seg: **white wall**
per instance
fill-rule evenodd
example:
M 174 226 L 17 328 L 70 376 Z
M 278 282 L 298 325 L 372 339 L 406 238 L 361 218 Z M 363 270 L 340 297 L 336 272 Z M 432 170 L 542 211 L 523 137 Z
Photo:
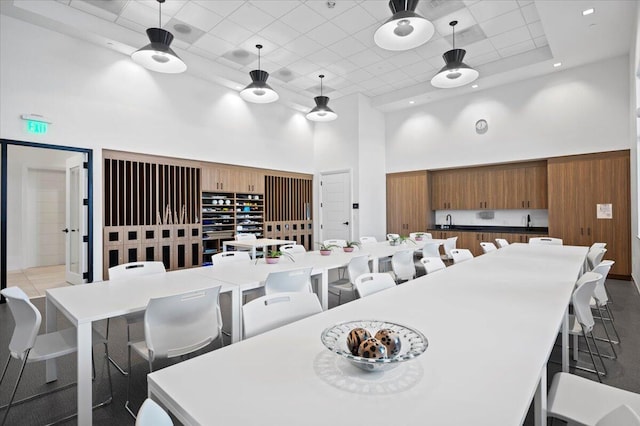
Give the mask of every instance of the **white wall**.
M 387 172 L 442 168 L 542 158 L 571 154 L 624 149 L 630 148 L 629 127 L 629 100 L 628 57 L 619 57 L 605 61 L 483 91 L 393 113 L 387 114 Z M 488 121 L 489 131 L 481 136 L 475 133 L 475 122 L 482 118 Z

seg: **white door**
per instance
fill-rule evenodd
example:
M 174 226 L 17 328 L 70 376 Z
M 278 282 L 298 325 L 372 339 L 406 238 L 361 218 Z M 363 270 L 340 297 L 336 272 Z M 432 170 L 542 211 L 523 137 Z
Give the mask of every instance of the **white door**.
M 66 160 L 66 202 L 65 229 L 61 230 L 65 233 L 66 265 L 66 281 L 72 284 L 81 284 L 87 281 L 83 277 L 83 273 L 87 272 L 87 247 L 88 243 L 83 241 L 88 234 L 87 213 L 89 208 L 83 204 L 83 200 L 87 198 L 87 171 L 83 166 L 84 154 L 79 154 Z
M 333 239 L 341 239 L 350 240 L 351 238 L 350 179 L 350 172 L 338 172 L 340 173 L 321 174 L 321 232 L 322 240 Z

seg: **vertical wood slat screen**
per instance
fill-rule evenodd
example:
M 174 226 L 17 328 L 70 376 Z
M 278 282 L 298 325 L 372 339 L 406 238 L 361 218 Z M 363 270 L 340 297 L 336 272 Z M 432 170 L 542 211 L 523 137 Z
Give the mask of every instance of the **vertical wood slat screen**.
M 313 183 L 312 179 L 265 175 L 265 237 L 292 240 L 303 245 L 309 250 L 313 250 L 313 234 L 311 214 L 312 210 L 312 199 Z
M 104 226 L 124 226 L 155 225 L 171 223 L 191 224 L 196 222 L 200 208 L 200 172 L 199 168 L 105 158 L 104 163 Z M 166 211 L 170 212 L 171 220 L 165 215 Z M 163 222 L 158 224 L 158 213 Z

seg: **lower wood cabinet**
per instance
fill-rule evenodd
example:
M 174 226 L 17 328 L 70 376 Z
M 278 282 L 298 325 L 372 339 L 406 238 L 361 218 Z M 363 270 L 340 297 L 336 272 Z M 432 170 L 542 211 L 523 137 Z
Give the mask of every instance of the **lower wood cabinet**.
M 456 247 L 468 249 L 476 256 L 482 255 L 483 251 L 480 242 L 491 242 L 495 244 L 495 238 L 501 238 L 505 239 L 510 243 L 528 243 L 530 238 L 537 237 L 546 237 L 546 234 L 533 234 L 485 232 L 462 231 L 446 230 L 430 230 L 434 239 L 444 239 L 454 237 L 458 237 Z

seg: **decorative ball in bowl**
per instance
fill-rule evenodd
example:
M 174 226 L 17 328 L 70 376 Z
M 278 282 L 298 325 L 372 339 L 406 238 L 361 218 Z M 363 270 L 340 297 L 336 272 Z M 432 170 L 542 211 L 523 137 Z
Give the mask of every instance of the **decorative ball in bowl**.
M 324 345 L 330 350 L 350 361 L 355 366 L 366 371 L 385 371 L 397 367 L 399 363 L 411 360 L 422 354 L 428 348 L 428 340 L 421 332 L 410 327 L 386 321 L 372 320 L 358 320 L 339 323 L 322 331 L 321 339 Z

